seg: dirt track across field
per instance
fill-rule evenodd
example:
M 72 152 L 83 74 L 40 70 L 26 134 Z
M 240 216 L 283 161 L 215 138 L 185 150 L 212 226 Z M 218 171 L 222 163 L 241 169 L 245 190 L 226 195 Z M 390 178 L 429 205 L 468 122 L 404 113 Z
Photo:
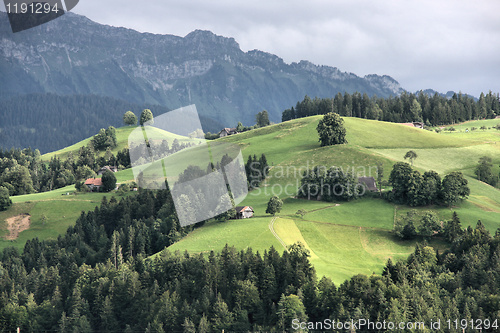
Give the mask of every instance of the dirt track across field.
M 5 236 L 5 239 L 10 240 L 16 240 L 19 235 L 19 233 L 30 228 L 30 217 L 32 217 L 28 214 L 22 214 L 20 215 L 14 216 L 7 219 L 6 218 L 7 225 L 8 235 Z

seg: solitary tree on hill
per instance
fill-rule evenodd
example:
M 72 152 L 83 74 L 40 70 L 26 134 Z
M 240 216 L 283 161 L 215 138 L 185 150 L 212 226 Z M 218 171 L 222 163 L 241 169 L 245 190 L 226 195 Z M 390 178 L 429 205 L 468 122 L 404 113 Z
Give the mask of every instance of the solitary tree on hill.
M 338 114 L 334 113 L 327 113 L 323 118 L 318 124 L 317 129 L 319 136 L 319 140 L 322 146 L 341 144 L 347 143 L 346 136 L 346 132 L 345 128 L 343 124 L 344 122 L 342 118 Z
M 480 181 L 486 182 L 492 186 L 496 186 L 499 177 L 492 171 L 493 163 L 492 165 L 492 160 L 489 156 L 484 156 L 479 159 L 479 165 L 475 168 L 475 173 Z
M 236 127 L 236 131 L 239 132 L 243 132 L 244 127 L 242 123 L 240 122 L 239 121 Z
M 123 119 L 123 121 L 126 125 L 133 126 L 137 124 L 137 118 L 133 112 L 129 111 L 128 111 L 124 114 Z
M 277 197 L 279 196 L 273 195 L 270 199 L 267 206 L 266 213 L 274 216 L 275 214 L 280 212 L 283 205 L 283 201 Z
M 146 122 L 151 121 L 151 125 L 153 122 L 153 114 L 150 109 L 144 109 L 141 114 L 140 117 L 140 125 L 143 127 Z
M 412 167 L 414 160 L 419 156 L 413 151 L 411 150 L 407 152 L 404 157 L 405 160 L 408 159 L 410 160 Z

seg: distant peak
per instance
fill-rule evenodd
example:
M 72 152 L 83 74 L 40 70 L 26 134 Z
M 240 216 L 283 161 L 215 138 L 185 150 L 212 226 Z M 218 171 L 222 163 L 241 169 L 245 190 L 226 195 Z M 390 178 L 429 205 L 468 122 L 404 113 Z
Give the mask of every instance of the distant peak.
M 397 95 L 401 94 L 404 90 L 400 85 L 399 82 L 390 76 L 386 75 L 369 74 L 369 75 L 364 76 L 364 80 L 365 79 L 374 87 L 379 88 L 377 89 L 387 90 L 391 91 L 392 94 Z
M 210 37 L 216 37 L 216 35 L 212 32 L 208 30 L 196 29 L 185 36 L 186 39 L 190 39 L 194 38 L 205 37 L 209 36 Z
M 230 37 L 226 37 L 218 35 L 208 30 L 202 30 L 198 29 L 191 32 L 183 38 L 188 41 L 193 41 L 198 43 L 203 42 L 213 42 L 237 48 L 240 49 L 239 45 L 234 38 Z

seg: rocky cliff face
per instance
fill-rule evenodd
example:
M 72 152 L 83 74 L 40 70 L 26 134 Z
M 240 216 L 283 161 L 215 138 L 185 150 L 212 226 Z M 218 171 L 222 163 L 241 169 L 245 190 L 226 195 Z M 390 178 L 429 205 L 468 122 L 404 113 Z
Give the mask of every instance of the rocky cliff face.
M 96 94 L 120 99 L 128 102 L 158 104 L 172 108 L 195 103 L 200 113 L 226 126 L 234 126 L 238 120 L 249 125 L 254 123 L 255 114 L 264 109 L 268 110 L 273 121 L 279 121 L 283 110 L 293 105 L 305 96 L 332 97 L 338 92 L 365 92 L 370 95 L 386 96 L 399 94 L 402 90 L 398 82 L 387 76 L 370 75 L 363 78 L 326 66 L 318 66 L 306 61 L 288 64 L 277 56 L 256 50 L 243 53 L 235 39 L 218 36 L 208 31 L 195 31 L 184 37 L 140 33 L 133 30 L 97 24 L 84 17 L 69 13 L 58 19 L 30 30 L 14 34 L 10 30 L 6 14 L 0 12 L 0 89 L 2 98 L 34 92 L 49 92 L 63 95 L 74 94 Z

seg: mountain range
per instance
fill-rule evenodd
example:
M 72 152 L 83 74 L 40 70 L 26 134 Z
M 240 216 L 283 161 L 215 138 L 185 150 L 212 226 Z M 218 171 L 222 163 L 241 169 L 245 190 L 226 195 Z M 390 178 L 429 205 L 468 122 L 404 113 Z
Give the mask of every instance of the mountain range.
M 362 77 L 332 67 L 315 65 L 307 61 L 287 64 L 278 56 L 257 50 L 244 52 L 233 38 L 222 37 L 207 31 L 196 30 L 183 37 L 142 33 L 129 29 L 109 26 L 96 23 L 83 16 L 70 13 L 48 23 L 23 32 L 12 33 L 5 12 L 0 14 L 0 73 L 3 78 L 0 82 L 1 99 L 32 93 L 51 93 L 59 95 L 94 95 L 110 97 L 139 105 L 143 104 L 160 105 L 171 109 L 195 103 L 200 114 L 224 126 L 234 126 L 240 120 L 247 126 L 255 123 L 255 114 L 265 109 L 269 112 L 271 121 L 277 122 L 281 120 L 281 112 L 306 96 L 330 97 L 339 92 L 358 92 L 384 97 L 400 94 L 403 90 L 398 82 L 389 76 L 369 75 Z

